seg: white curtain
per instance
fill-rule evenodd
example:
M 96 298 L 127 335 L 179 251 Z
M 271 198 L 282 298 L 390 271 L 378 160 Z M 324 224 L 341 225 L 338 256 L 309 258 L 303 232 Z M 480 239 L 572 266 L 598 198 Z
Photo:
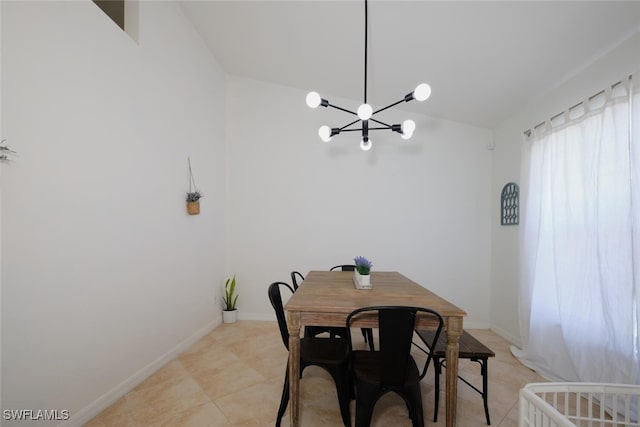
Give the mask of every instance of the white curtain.
M 512 350 L 523 362 L 551 380 L 640 384 L 640 369 L 638 323 L 640 284 L 640 93 L 640 74 L 618 85 L 559 118 L 563 123 L 555 125 L 550 121 L 525 141 L 522 163 L 521 277 L 520 310 L 523 348 Z M 574 118 L 572 114 L 581 109 L 583 114 Z

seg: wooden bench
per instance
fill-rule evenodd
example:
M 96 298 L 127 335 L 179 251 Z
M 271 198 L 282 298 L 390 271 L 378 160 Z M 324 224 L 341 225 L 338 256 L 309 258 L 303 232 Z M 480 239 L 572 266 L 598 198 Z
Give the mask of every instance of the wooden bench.
M 490 425 L 490 419 L 488 407 L 488 376 L 487 372 L 488 358 L 495 356 L 495 353 L 466 331 L 463 332 L 459 339 L 459 359 L 467 359 L 479 363 L 481 368 L 482 382 L 482 391 L 468 381 L 459 376 L 457 377 L 468 385 L 482 396 L 487 424 Z M 434 363 L 435 379 L 435 395 L 434 422 L 437 422 L 439 402 L 439 392 L 440 390 L 439 379 L 442 367 L 446 367 L 445 361 L 447 334 L 443 332 L 439 337 L 438 341 L 435 346 L 435 350 L 431 349 Z M 415 330 L 424 343 L 431 342 L 436 331 L 426 330 Z M 417 345 L 416 346 L 426 353 L 426 350 Z

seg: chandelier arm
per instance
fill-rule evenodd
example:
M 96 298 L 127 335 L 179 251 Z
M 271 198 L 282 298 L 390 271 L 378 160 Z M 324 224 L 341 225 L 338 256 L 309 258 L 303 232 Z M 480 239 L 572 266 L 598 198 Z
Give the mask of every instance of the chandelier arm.
M 392 125 L 389 125 L 383 122 L 376 120 L 372 118 L 368 119 L 371 121 L 379 124 L 385 126 L 385 129 L 392 129 Z
M 393 130 L 393 128 L 391 127 L 370 127 L 367 129 L 372 130 Z
M 369 127 L 366 129 L 370 131 L 373 130 L 394 130 L 393 127 Z M 363 128 L 356 128 L 352 129 L 341 129 L 340 133 L 345 132 L 352 132 L 361 131 L 365 129 Z
M 328 106 L 334 108 L 348 113 L 353 115 L 357 115 L 357 113 L 338 106 L 332 104 L 328 104 Z
M 403 103 L 401 102 L 406 102 L 405 99 L 401 99 L 403 100 L 398 101 L 380 109 L 373 112 L 372 115 L 374 115 L 378 113 L 393 107 L 397 105 Z
M 351 122 L 344 126 L 340 128 L 340 131 L 349 131 L 353 129 L 345 129 L 347 128 L 359 122 L 360 122 L 360 120 L 356 120 L 352 122 Z M 362 129 L 357 129 L 360 130 Z

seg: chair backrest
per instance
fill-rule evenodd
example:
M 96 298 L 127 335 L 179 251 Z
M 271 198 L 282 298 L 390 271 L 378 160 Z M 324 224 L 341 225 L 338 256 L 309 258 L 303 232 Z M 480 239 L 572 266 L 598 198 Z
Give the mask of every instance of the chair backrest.
M 366 307 L 355 310 L 347 316 L 346 325 L 351 349 L 350 327 L 353 319 L 360 315 L 377 313 L 379 333 L 380 370 L 379 377 L 382 384 L 394 386 L 401 386 L 407 379 L 412 341 L 417 315 L 427 316 L 435 329 L 435 343 L 441 332 L 443 325 L 443 319 L 440 314 L 431 309 L 419 307 L 395 306 L 377 306 L 373 307 Z M 423 377 L 433 356 L 429 355 L 422 370 L 421 378 Z
M 305 279 L 303 275 L 300 272 L 296 271 L 292 271 L 291 274 L 291 278 L 294 290 L 294 291 L 298 289 L 300 283 Z
M 281 287 L 284 287 L 293 294 L 294 290 L 286 282 L 273 282 L 268 289 L 268 296 L 276 314 L 277 319 L 282 339 L 285 346 L 288 350 L 289 340 L 289 336 L 285 313 L 284 310 L 282 300 Z
M 338 265 L 333 267 L 329 270 L 332 271 L 338 270 L 341 271 L 355 271 L 356 266 L 354 265 Z

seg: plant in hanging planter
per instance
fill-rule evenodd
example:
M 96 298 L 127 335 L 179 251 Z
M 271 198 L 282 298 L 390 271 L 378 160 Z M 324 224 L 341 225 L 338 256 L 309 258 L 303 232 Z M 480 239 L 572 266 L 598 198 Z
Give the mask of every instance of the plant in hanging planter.
M 358 256 L 354 258 L 355 268 L 354 277 L 356 288 L 361 289 L 371 289 L 370 275 L 372 264 L 366 257 Z
M 200 198 L 202 198 L 203 197 L 199 191 L 194 191 L 196 192 L 189 192 L 188 191 L 186 200 L 189 204 L 189 202 L 198 202 Z
M 225 283 L 223 300 L 224 304 L 223 315 L 223 319 L 224 323 L 232 323 L 236 321 L 237 315 L 237 305 L 238 295 L 235 293 L 236 281 L 235 273 L 232 278 L 228 278 Z
M 187 193 L 186 201 L 187 203 L 187 210 L 190 215 L 198 215 L 200 212 L 200 208 L 199 199 L 203 197 L 201 193 L 197 189 L 193 176 L 191 164 L 190 157 L 188 157 L 189 171 L 189 190 Z

